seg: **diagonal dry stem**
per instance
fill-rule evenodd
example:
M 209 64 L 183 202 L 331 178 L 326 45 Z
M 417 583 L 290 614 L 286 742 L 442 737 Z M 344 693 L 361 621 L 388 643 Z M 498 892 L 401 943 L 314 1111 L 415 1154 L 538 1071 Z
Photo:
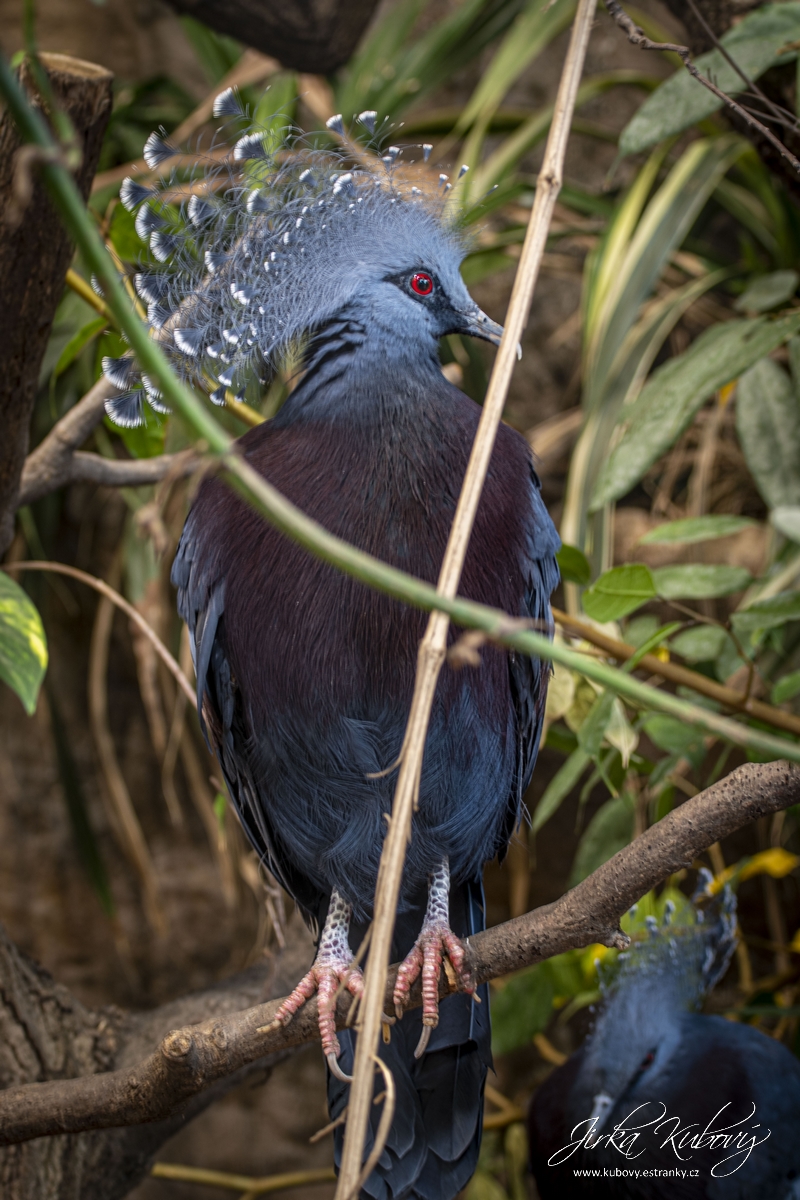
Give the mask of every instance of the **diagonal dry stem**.
M 433 611 L 419 651 L 416 685 L 405 737 L 391 820 L 383 849 L 376 888 L 372 942 L 366 970 L 344 1148 L 336 1200 L 350 1200 L 361 1184 L 363 1150 L 371 1102 L 374 1059 L 379 1036 L 392 934 L 412 816 L 417 799 L 424 746 L 437 679 L 445 656 L 449 618 L 444 612 Z M 527 319 L 557 196 L 561 188 L 564 155 L 595 8 L 595 0 L 580 0 L 559 87 L 543 164 L 538 180 L 536 196 L 509 305 L 504 332 L 487 393 L 436 590 L 451 599 L 455 595 L 516 358 L 516 353 Z

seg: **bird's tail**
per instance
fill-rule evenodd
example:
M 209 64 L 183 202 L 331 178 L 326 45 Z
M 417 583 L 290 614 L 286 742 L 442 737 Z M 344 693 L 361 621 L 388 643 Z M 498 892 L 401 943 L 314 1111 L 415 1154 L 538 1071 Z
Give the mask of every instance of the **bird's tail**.
M 477 1164 L 482 1132 L 483 1093 L 487 1070 L 491 1065 L 491 1037 L 487 986 L 480 987 L 480 1005 L 464 994 L 449 996 L 440 1003 L 440 1020 L 421 1059 L 413 1058 L 422 1028 L 420 1008 L 408 1012 L 392 1029 L 390 1042 L 380 1046 L 380 1056 L 393 1075 L 396 1093 L 395 1112 L 386 1146 L 362 1193 L 376 1200 L 396 1200 L 415 1196 L 428 1200 L 450 1200 L 467 1184 Z M 476 880 L 451 891 L 451 927 L 463 938 L 484 928 L 482 884 Z M 332 1120 L 339 1116 L 348 1102 L 349 1087 L 330 1076 L 327 1090 Z M 339 1034 L 342 1051 L 339 1062 L 346 1073 L 352 1073 L 356 1036 L 350 1029 Z M 373 1106 L 364 1154 L 372 1149 L 380 1120 L 382 1102 Z M 335 1133 L 336 1165 L 340 1160 L 345 1127 L 339 1126 Z M 404 938 L 400 930 L 400 953 L 406 953 L 415 935 Z M 376 1075 L 375 1096 L 384 1091 L 381 1075 Z

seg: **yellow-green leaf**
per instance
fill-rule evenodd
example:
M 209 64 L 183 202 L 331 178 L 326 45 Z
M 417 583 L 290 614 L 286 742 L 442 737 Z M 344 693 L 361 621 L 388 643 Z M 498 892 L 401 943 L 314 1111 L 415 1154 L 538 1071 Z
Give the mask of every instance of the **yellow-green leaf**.
M 40 686 L 46 670 L 48 659 L 46 639 L 39 613 L 23 589 L 4 572 L 0 571 L 0 678 L 16 692 L 30 716 L 35 710 Z

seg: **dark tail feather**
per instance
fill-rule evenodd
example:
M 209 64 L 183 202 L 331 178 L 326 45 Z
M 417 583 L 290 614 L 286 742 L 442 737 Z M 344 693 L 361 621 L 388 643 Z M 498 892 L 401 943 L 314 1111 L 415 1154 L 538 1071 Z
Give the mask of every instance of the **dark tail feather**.
M 488 987 L 480 987 L 481 1005 L 464 995 L 448 996 L 440 1005 L 440 1023 L 432 1034 L 427 1051 L 420 1061 L 413 1058 L 422 1028 L 420 1008 L 409 1012 L 392 1030 L 391 1042 L 380 1046 L 380 1056 L 394 1076 L 396 1091 L 395 1115 L 386 1146 L 362 1193 L 374 1200 L 403 1200 L 417 1196 L 422 1200 L 451 1200 L 464 1187 L 476 1168 L 481 1139 L 484 1083 L 491 1060 Z M 451 927 L 462 937 L 484 928 L 484 906 L 480 881 L 460 886 L 451 893 Z M 348 1102 L 348 1086 L 329 1076 L 328 1095 L 331 1118 L 337 1117 Z M 338 1034 L 342 1049 L 340 1063 L 347 1074 L 352 1072 L 356 1035 L 349 1029 Z M 383 1107 L 381 1102 L 372 1109 L 365 1154 L 371 1150 Z M 341 1126 L 335 1132 L 335 1161 L 339 1166 L 344 1132 Z M 375 1095 L 383 1091 L 382 1078 L 376 1075 Z

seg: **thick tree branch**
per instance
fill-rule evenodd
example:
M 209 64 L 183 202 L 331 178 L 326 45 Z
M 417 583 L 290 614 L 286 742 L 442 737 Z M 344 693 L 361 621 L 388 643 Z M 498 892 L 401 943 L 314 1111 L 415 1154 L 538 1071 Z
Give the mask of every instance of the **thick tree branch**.
M 194 454 L 169 454 L 147 459 L 115 460 L 77 449 L 104 418 L 104 401 L 118 390 L 103 376 L 85 396 L 61 419 L 25 461 L 19 487 L 18 506 L 26 505 L 66 485 L 79 482 L 91 482 L 112 487 L 137 486 L 159 482 L 168 476 L 188 474 L 197 464 Z
M 618 925 L 622 916 L 642 895 L 675 871 L 692 863 L 703 850 L 746 824 L 800 802 L 800 768 L 785 762 L 744 765 L 664 818 L 557 901 L 470 939 L 471 966 L 480 983 L 571 949 L 596 942 L 618 946 L 626 944 Z M 165 1120 L 206 1089 L 264 1056 L 319 1038 L 315 1000 L 309 1001 L 286 1028 L 264 1033 L 281 1001 L 276 1000 L 230 1015 L 224 1015 L 168 1033 L 154 1052 L 134 1065 L 102 1074 L 23 1085 L 0 1092 L 0 1144 L 15 1144 L 37 1137 Z M 351 1000 L 345 996 L 339 1001 L 338 1027 L 345 1025 Z M 396 968 L 391 969 L 387 982 L 387 1004 L 391 998 Z M 412 993 L 411 1006 L 422 1002 L 418 990 Z M 443 978 L 441 995 L 449 989 Z

